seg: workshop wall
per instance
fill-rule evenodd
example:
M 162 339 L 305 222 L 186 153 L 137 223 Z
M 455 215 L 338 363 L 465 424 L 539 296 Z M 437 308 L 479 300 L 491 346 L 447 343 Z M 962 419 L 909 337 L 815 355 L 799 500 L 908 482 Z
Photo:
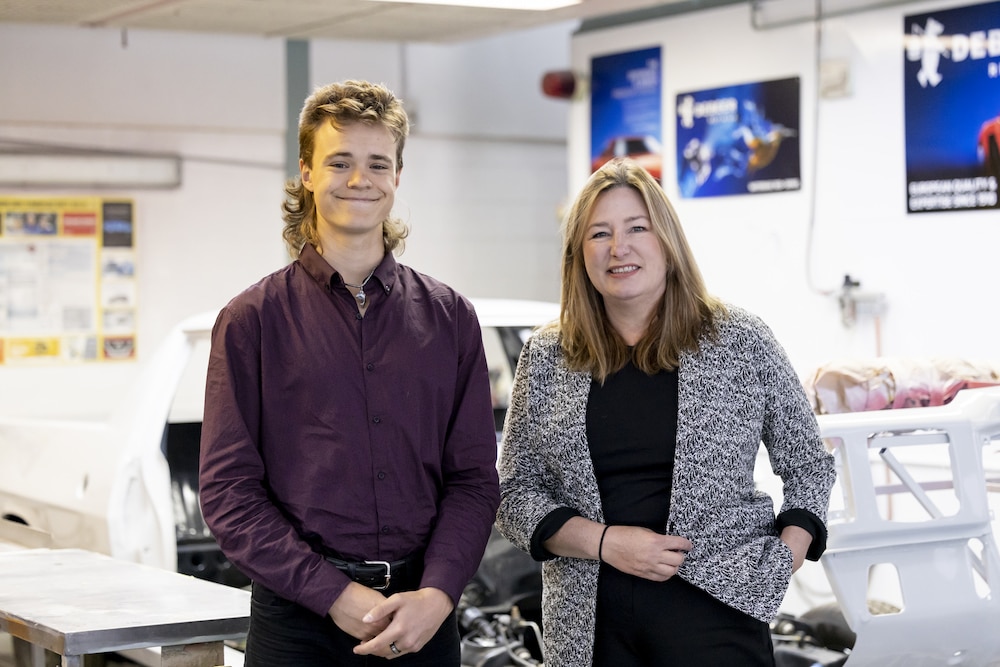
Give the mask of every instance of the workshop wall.
M 135 200 L 138 325 L 137 361 L 64 364 L 0 364 L 0 416 L 104 417 L 110 413 L 170 328 L 190 315 L 216 310 L 241 290 L 288 261 L 281 235 L 280 206 L 285 175 L 286 49 L 284 40 L 243 36 L 0 24 L 0 141 L 117 150 L 173 153 L 182 156 L 182 185 L 177 189 L 100 192 Z M 412 227 L 401 261 L 452 284 L 466 295 L 558 300 L 558 210 L 566 195 L 565 144 L 566 106 L 543 97 L 539 84 L 543 71 L 568 65 L 570 25 L 560 24 L 490 39 L 446 45 L 316 41 L 308 43 L 311 86 L 346 78 L 365 78 L 386 83 L 405 99 L 415 118 L 397 199 L 397 211 Z M 79 191 L 19 190 L 0 195 L 82 195 Z
M 755 29 L 749 3 L 577 34 L 572 40 L 572 66 L 586 80 L 593 57 L 657 46 L 661 47 L 664 166 L 663 184 L 677 209 L 712 292 L 758 313 L 772 326 L 802 376 L 827 362 L 881 355 L 917 358 L 944 356 L 996 361 L 1000 356 L 996 333 L 1000 326 L 1000 310 L 993 305 L 998 284 L 996 250 L 1000 242 L 1000 210 L 907 214 L 903 108 L 904 16 L 977 3 L 952 1 L 893 3 L 834 1 L 821 3 L 828 11 L 847 4 L 884 7 L 826 18 L 819 33 L 814 20 Z M 676 98 L 679 93 L 789 77 L 801 78 L 801 190 L 781 193 L 687 199 L 679 197 L 676 157 Z M 590 171 L 590 98 L 585 94 L 572 103 L 569 137 L 569 169 L 572 191 L 580 187 Z M 846 274 L 859 281 L 861 296 L 884 296 L 885 311 L 877 321 L 862 305 L 855 323 L 844 325 L 838 298 Z M 847 63 L 847 95 L 823 98 L 817 95 L 817 60 Z M 989 80 L 996 89 L 983 92 L 999 98 L 1000 77 Z M 802 10 L 815 7 L 814 3 L 784 3 Z

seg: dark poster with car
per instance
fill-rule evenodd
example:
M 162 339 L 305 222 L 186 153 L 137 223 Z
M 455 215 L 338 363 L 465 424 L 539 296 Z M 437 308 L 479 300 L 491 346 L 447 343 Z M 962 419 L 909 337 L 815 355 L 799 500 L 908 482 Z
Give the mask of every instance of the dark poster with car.
M 662 129 L 661 66 L 660 47 L 638 50 L 593 58 L 591 65 L 591 171 L 595 170 L 613 157 L 629 156 L 646 168 L 655 179 L 661 180 L 662 153 L 661 144 Z
M 992 209 L 998 207 L 997 187 L 1000 180 L 1000 1 L 926 13 L 904 17 L 904 77 L 907 208 L 909 213 L 954 210 Z
M 689 198 L 799 190 L 801 186 L 799 133 L 800 121 L 800 79 L 794 77 L 684 93 L 677 95 L 677 151 L 678 183 L 681 196 Z

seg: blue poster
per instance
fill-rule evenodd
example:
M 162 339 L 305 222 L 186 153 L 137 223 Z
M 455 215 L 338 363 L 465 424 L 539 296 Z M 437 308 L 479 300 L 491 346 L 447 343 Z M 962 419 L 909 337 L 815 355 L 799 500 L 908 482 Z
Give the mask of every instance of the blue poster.
M 684 93 L 677 95 L 677 158 L 679 191 L 684 198 L 763 193 L 797 190 L 801 187 L 800 154 L 798 139 L 800 120 L 800 79 L 796 77 Z
M 907 206 L 910 213 L 950 210 L 990 209 L 998 206 L 997 186 L 1000 179 L 1000 22 L 1000 1 L 904 17 L 904 76 Z
M 661 60 L 659 46 L 640 50 L 593 58 L 591 65 L 591 171 L 595 170 L 613 157 L 630 156 L 642 165 L 657 180 L 661 180 L 662 166 Z

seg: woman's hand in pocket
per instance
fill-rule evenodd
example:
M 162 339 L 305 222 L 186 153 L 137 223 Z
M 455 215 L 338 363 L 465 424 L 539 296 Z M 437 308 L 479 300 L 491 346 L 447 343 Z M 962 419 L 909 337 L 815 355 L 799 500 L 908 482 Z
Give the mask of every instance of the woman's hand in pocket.
M 780 538 L 792 552 L 793 556 L 793 573 L 801 567 L 813 539 L 811 534 L 806 530 L 798 526 L 790 525 L 783 528 Z

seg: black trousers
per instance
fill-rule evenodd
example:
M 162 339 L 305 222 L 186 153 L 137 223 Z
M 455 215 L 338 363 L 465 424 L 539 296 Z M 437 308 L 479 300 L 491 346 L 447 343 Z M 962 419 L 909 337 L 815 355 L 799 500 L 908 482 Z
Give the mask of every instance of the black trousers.
M 722 665 L 744 667 L 775 667 L 775 662 L 769 626 L 717 600 L 707 593 L 676 576 L 664 582 L 655 582 L 625 574 L 602 563 L 599 580 L 593 667 L 661 667 L 667 665 L 682 665 L 686 667 L 717 667 Z
M 403 655 L 390 661 L 376 656 L 357 656 L 352 649 L 361 642 L 340 629 L 328 615 L 320 616 L 280 596 L 255 582 L 252 590 L 250 624 L 246 647 L 245 667 L 366 667 L 391 663 L 395 667 L 460 667 L 460 641 L 455 611 L 446 619 L 436 634 L 419 652 Z

